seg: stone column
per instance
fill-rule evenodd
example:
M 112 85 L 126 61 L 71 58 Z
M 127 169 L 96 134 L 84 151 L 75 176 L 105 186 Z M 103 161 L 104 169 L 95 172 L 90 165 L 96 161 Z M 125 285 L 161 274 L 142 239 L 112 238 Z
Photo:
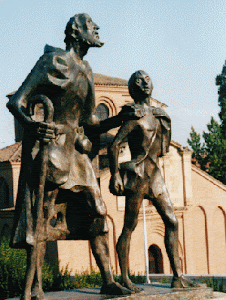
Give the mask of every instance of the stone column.
M 182 164 L 183 182 L 183 186 L 184 202 L 184 206 L 191 206 L 192 204 L 193 191 L 192 190 L 191 165 L 191 159 L 192 151 L 187 148 L 189 147 L 183 147 L 180 151 L 182 159 Z

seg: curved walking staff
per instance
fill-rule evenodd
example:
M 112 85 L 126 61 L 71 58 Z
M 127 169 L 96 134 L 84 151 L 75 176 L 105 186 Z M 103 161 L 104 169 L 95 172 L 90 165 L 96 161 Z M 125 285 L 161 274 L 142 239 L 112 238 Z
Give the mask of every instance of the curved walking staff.
M 27 252 L 27 265 L 25 279 L 25 285 L 21 300 L 30 299 L 34 295 L 33 299 L 44 299 L 44 294 L 42 288 L 42 264 L 45 253 L 45 242 L 46 238 L 44 230 L 44 216 L 43 211 L 44 193 L 48 167 L 48 150 L 50 141 L 55 137 L 53 120 L 54 112 L 54 108 L 50 99 L 44 95 L 38 94 L 27 99 L 26 113 L 18 117 L 25 130 L 23 143 L 27 144 L 27 149 L 22 149 L 24 150 L 22 159 L 30 163 L 33 161 L 33 164 L 29 164 L 29 169 L 22 166 L 23 169 L 21 173 L 19 184 L 19 193 L 24 192 L 25 202 L 17 206 L 15 217 L 16 221 L 14 225 L 18 223 L 18 217 L 23 221 L 18 228 L 17 226 L 15 235 L 22 235 L 25 233 L 24 229 L 19 228 L 24 225 L 29 227 L 27 234 L 25 238 L 27 243 L 22 245 L 19 242 L 16 248 L 25 248 Z M 36 115 L 35 111 L 40 110 L 37 106 L 41 104 L 43 108 L 43 122 L 36 122 Z M 39 144 L 38 155 L 35 157 L 31 158 L 31 153 L 27 152 L 31 145 L 36 145 Z M 14 243 L 11 239 L 11 246 L 14 247 Z M 23 184 L 26 176 L 26 184 Z M 31 292 L 32 285 L 34 290 Z M 29 156 L 25 154 L 30 154 L 30 158 Z
M 143 71 L 138 71 L 133 73 L 128 83 L 130 94 L 135 103 L 128 104 L 123 107 L 121 113 L 125 115 L 130 113 L 131 119 L 124 122 L 123 123 L 109 148 L 109 156 L 111 176 L 110 183 L 110 191 L 115 195 L 122 195 L 126 196 L 126 203 L 123 229 L 117 243 L 117 250 L 122 277 L 122 281 L 125 287 L 136 292 L 141 290 L 132 283 L 128 276 L 129 254 L 131 236 L 137 224 L 139 212 L 143 199 L 147 199 L 151 200 L 161 217 L 165 225 L 165 245 L 173 273 L 173 278 L 171 286 L 176 288 L 193 287 L 198 285 L 184 278 L 181 271 L 178 252 L 178 221 L 175 215 L 172 203 L 159 167 L 159 158 L 169 151 L 169 147 L 171 135 L 171 122 L 169 117 L 163 109 L 152 107 L 150 102 L 153 86 L 152 82 L 148 74 Z M 131 161 L 126 162 L 119 164 L 118 160 L 120 145 L 127 137 L 131 155 Z
M 92 144 L 82 128 L 96 128 L 99 134 L 120 124 L 120 116 L 103 123 L 104 130 L 95 114 L 95 103 L 94 82 L 92 70 L 88 62 L 83 59 L 90 47 L 100 47 L 104 44 L 99 39 L 98 30 L 99 28 L 87 14 L 77 14 L 70 19 L 65 30 L 65 36 L 66 50 L 46 45 L 44 53 L 40 58 L 17 92 L 13 95 L 7 105 L 11 113 L 17 118 L 24 128 L 24 135 L 22 145 L 22 151 L 21 168 L 14 223 L 11 240 L 11 247 L 23 248 L 27 249 L 28 265 L 25 288 L 21 299 L 30 300 L 31 288 L 33 282 L 32 299 L 44 299 L 41 281 L 42 276 L 41 272 L 45 251 L 45 241 L 53 241 L 61 239 L 76 240 L 82 239 L 90 241 L 91 248 L 102 276 L 103 282 L 101 293 L 118 295 L 131 294 L 131 291 L 114 282 L 110 261 L 108 241 L 108 230 L 106 218 L 106 209 L 89 155 L 92 150 Z M 50 99 L 54 108 L 53 122 L 49 124 L 39 119 L 31 119 L 27 110 L 29 99 L 39 94 Z M 40 158 L 43 162 L 47 156 L 41 145 L 45 147 L 48 142 L 48 152 L 47 169 L 40 170 Z M 36 224 L 36 212 L 40 211 L 41 217 Z M 37 200 L 40 195 L 39 205 L 35 206 L 34 195 Z M 39 220 L 44 225 L 39 227 Z M 42 179 L 38 184 L 37 178 Z M 44 198 L 40 197 L 44 191 Z M 35 243 L 38 238 L 39 243 Z
M 44 227 L 44 217 L 43 210 L 44 192 L 47 174 L 48 156 L 48 145 L 50 141 L 44 138 L 43 140 L 40 140 L 39 161 L 40 168 L 36 175 L 38 177 L 33 179 L 37 182 L 36 188 L 34 189 L 33 204 L 32 215 L 33 229 L 34 243 L 27 251 L 27 268 L 25 282 L 25 295 L 30 293 L 31 287 L 34 280 L 34 276 L 36 276 L 36 285 L 34 289 L 42 290 L 42 277 L 41 275 L 42 271 L 40 263 L 40 255 L 43 255 L 43 247 L 45 250 L 44 233 L 43 231 Z M 27 105 L 27 113 L 30 117 L 35 115 L 35 107 L 37 103 L 43 105 L 44 116 L 44 120 L 47 124 L 51 124 L 53 122 L 54 108 L 52 103 L 50 99 L 43 95 L 36 95 L 29 99 Z

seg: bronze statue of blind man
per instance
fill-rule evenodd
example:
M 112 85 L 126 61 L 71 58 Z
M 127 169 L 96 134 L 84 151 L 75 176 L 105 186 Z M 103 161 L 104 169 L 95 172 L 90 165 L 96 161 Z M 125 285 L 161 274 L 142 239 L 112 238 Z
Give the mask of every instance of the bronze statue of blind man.
M 184 278 L 181 271 L 178 252 L 178 222 L 163 178 L 160 171 L 158 158 L 164 155 L 168 151 L 171 137 L 171 122 L 169 117 L 165 111 L 160 108 L 151 107 L 150 100 L 153 87 L 152 82 L 148 74 L 143 71 L 136 71 L 131 77 L 128 83 L 130 94 L 134 101 L 134 103 L 123 106 L 121 113 L 131 117 L 123 123 L 109 148 L 109 155 L 110 167 L 112 176 L 110 182 L 110 190 L 113 194 L 126 196 L 126 201 L 124 223 L 123 229 L 117 244 L 117 250 L 124 286 L 133 291 L 138 292 L 141 290 L 130 281 L 128 275 L 129 251 L 131 236 L 138 222 L 138 215 L 143 199 L 147 199 L 151 200 L 161 217 L 165 225 L 165 245 L 173 273 L 173 278 L 171 286 L 176 288 L 191 287 L 197 286 L 196 284 Z M 127 137 L 131 155 L 131 161 L 125 162 L 119 165 L 118 161 L 120 145 Z
M 88 62 L 83 59 L 90 47 L 100 47 L 104 44 L 99 41 L 98 27 L 87 14 L 77 14 L 69 20 L 65 30 L 66 50 L 46 45 L 44 53 L 39 59 L 36 64 L 19 89 L 7 104 L 8 108 L 24 127 L 24 135 L 22 145 L 22 161 L 11 246 L 17 248 L 25 248 L 27 252 L 27 268 L 24 291 L 21 299 L 25 300 L 34 299 L 45 299 L 42 287 L 42 266 L 45 253 L 45 242 L 61 239 L 85 239 L 89 240 L 97 264 L 100 269 L 103 281 L 101 293 L 108 294 L 131 294 L 131 292 L 114 281 L 110 264 L 108 240 L 108 230 L 106 222 L 106 207 L 101 197 L 100 190 L 89 155 L 93 145 L 84 133 L 83 126 L 89 128 L 94 127 L 103 132 L 113 127 L 121 124 L 120 117 L 100 124 L 98 119 L 95 115 L 95 102 L 93 74 Z

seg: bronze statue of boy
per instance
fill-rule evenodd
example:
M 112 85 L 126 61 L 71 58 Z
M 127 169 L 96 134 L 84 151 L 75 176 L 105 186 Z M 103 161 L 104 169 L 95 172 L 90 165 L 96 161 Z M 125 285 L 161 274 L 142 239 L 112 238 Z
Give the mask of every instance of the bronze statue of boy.
M 138 293 L 141 290 L 131 282 L 128 276 L 128 263 L 130 242 L 132 233 L 136 226 L 138 221 L 138 213 L 144 198 L 151 200 L 161 217 L 165 225 L 165 245 L 173 273 L 172 287 L 179 288 L 196 286 L 193 282 L 189 281 L 183 277 L 180 266 L 178 251 L 178 222 L 162 175 L 159 166 L 158 158 L 164 155 L 168 151 L 171 137 L 171 122 L 169 117 L 165 111 L 160 108 L 151 107 L 150 100 L 153 87 L 152 82 L 148 74 L 143 71 L 138 71 L 133 73 L 128 83 L 130 94 L 135 103 L 125 105 L 120 112 L 132 118 L 123 123 L 109 148 L 109 154 L 110 168 L 112 176 L 110 182 L 110 190 L 113 194 L 126 196 L 126 201 L 124 223 L 123 229 L 117 244 L 117 250 L 122 276 L 122 281 L 125 287 Z M 131 154 L 131 161 L 125 162 L 119 165 L 118 160 L 120 145 L 125 138 L 127 138 Z
M 24 127 L 24 135 L 22 145 L 22 160 L 13 231 L 11 242 L 12 247 L 26 249 L 28 260 L 24 291 L 21 300 L 38 299 L 45 299 L 42 287 L 42 266 L 45 253 L 45 242 L 61 239 L 88 239 L 104 282 L 100 293 L 113 294 L 131 294 L 131 292 L 114 281 L 110 264 L 108 240 L 108 230 L 106 222 L 106 207 L 101 197 L 100 190 L 89 155 L 92 145 L 90 141 L 84 133 L 83 127 L 97 128 L 101 131 L 101 126 L 98 119 L 95 115 L 95 99 L 93 74 L 88 62 L 83 59 L 90 47 L 100 47 L 104 44 L 99 40 L 98 27 L 87 14 L 77 14 L 70 19 L 65 30 L 66 50 L 49 46 L 45 46 L 45 52 L 38 61 L 19 89 L 7 104 L 8 108 Z M 116 122 L 104 127 L 106 131 L 111 128 L 120 124 L 115 117 Z

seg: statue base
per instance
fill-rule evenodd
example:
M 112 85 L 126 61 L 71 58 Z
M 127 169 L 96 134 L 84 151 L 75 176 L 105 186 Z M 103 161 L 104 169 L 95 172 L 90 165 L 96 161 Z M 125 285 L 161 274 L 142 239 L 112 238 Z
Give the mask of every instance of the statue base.
M 49 292 L 45 293 L 46 300 L 76 300 L 80 299 L 87 300 L 102 300 L 106 299 L 123 300 L 175 300 L 190 300 L 188 299 L 197 300 L 222 299 L 226 299 L 226 294 L 222 293 L 216 293 L 210 288 L 204 286 L 200 288 L 174 289 L 171 289 L 169 284 L 151 283 L 153 284 L 147 284 L 137 285 L 145 289 L 141 293 L 133 294 L 129 296 L 118 296 L 104 295 L 100 295 L 100 288 L 89 288 L 73 290 L 65 291 L 53 292 Z M 19 300 L 19 297 L 13 298 L 7 300 Z

